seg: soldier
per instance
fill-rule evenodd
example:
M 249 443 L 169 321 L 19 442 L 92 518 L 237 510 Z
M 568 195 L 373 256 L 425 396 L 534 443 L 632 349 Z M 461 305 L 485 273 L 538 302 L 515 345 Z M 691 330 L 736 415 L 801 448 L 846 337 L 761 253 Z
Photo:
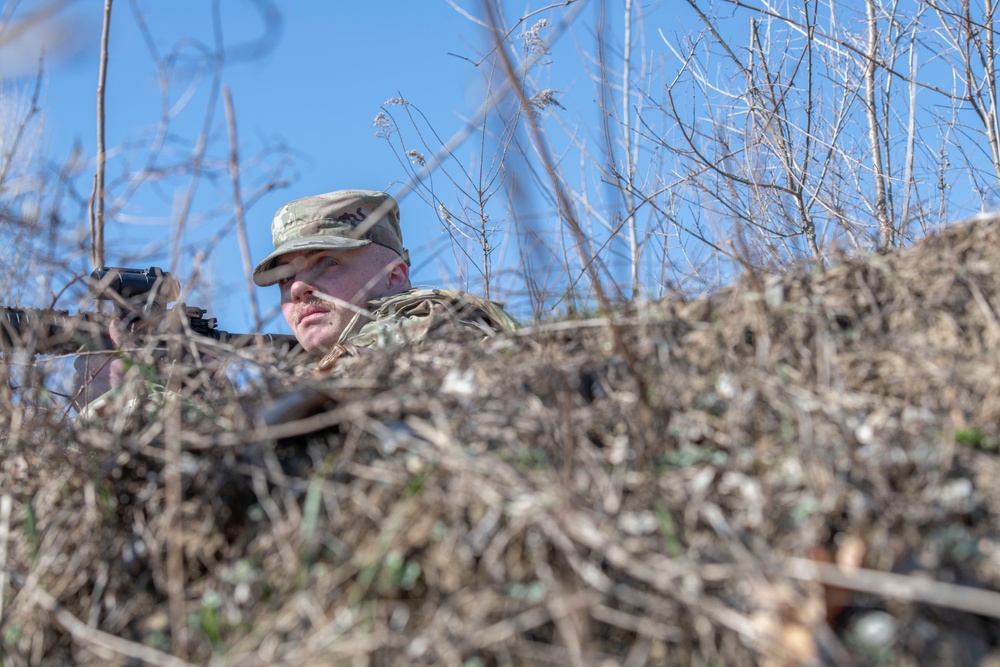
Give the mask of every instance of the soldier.
M 458 336 L 481 339 L 516 329 L 518 325 L 498 304 L 466 293 L 448 290 L 412 288 L 409 280 L 409 252 L 403 247 L 398 203 L 387 193 L 367 190 L 342 190 L 291 201 L 276 212 L 271 227 L 274 250 L 254 269 L 253 280 L 259 286 L 279 285 L 282 311 L 292 331 L 303 348 L 316 358 L 315 368 L 323 373 L 333 368 L 340 357 L 361 353 L 365 349 L 394 346 L 438 335 Z M 121 361 L 104 364 L 102 371 L 87 381 L 78 374 L 78 385 L 88 385 L 92 396 L 121 383 Z M 118 342 L 122 333 L 112 330 L 112 337 Z
M 431 336 L 439 329 L 457 330 L 479 339 L 515 329 L 518 325 L 499 305 L 465 293 L 445 290 L 412 288 L 409 279 L 409 255 L 402 242 L 398 204 L 388 193 L 366 190 L 343 190 L 294 200 L 278 210 L 272 221 L 272 236 L 275 250 L 255 267 L 253 279 L 258 286 L 278 285 L 281 291 L 281 309 L 294 335 L 306 351 L 320 357 L 318 369 L 330 368 L 340 356 L 357 353 L 362 348 L 394 346 Z

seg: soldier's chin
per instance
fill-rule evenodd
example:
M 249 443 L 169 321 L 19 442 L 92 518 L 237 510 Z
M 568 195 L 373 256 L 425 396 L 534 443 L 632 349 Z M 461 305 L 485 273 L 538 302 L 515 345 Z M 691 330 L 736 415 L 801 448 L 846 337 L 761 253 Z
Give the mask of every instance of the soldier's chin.
M 317 328 L 308 328 L 297 337 L 301 346 L 310 354 L 317 356 L 322 356 L 332 350 L 338 339 L 339 335 L 333 335 L 329 332 L 321 331 Z

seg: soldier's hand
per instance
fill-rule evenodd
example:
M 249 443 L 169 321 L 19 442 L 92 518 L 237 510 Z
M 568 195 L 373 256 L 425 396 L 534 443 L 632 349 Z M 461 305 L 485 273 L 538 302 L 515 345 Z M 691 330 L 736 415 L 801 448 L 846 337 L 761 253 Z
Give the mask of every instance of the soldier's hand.
M 79 410 L 112 389 L 119 386 L 124 382 L 125 364 L 118 354 L 111 352 L 97 352 L 78 356 L 74 362 L 74 405 Z M 120 347 L 128 336 L 120 319 L 114 319 L 109 326 L 109 334 L 116 347 Z

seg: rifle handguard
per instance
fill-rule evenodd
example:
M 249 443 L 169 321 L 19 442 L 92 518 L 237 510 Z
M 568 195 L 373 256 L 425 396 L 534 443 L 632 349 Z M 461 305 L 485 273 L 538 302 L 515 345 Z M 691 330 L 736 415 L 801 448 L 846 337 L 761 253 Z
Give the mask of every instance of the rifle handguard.
M 180 284 L 170 274 L 157 267 L 138 269 L 115 267 L 103 267 L 90 273 L 89 288 L 94 298 L 113 301 L 126 325 L 139 321 L 154 323 L 175 312 L 185 318 L 184 330 L 239 348 L 250 347 L 259 343 L 288 350 L 296 348 L 299 344 L 293 336 L 277 334 L 236 334 L 218 329 L 216 318 L 205 318 L 205 309 L 178 303 L 170 310 L 166 306 L 180 297 Z M 19 349 L 42 354 L 63 354 L 116 349 L 108 334 L 109 316 L 99 313 L 80 313 L 72 315 L 65 311 L 0 306 L 0 351 Z

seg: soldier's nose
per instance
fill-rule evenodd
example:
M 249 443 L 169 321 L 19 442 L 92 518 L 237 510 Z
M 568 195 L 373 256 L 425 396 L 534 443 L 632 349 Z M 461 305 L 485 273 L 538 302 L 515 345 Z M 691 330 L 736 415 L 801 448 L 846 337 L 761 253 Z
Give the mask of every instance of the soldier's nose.
M 305 281 L 300 279 L 297 274 L 292 280 L 290 288 L 290 295 L 293 300 L 299 300 L 311 293 L 312 289 L 311 285 Z

